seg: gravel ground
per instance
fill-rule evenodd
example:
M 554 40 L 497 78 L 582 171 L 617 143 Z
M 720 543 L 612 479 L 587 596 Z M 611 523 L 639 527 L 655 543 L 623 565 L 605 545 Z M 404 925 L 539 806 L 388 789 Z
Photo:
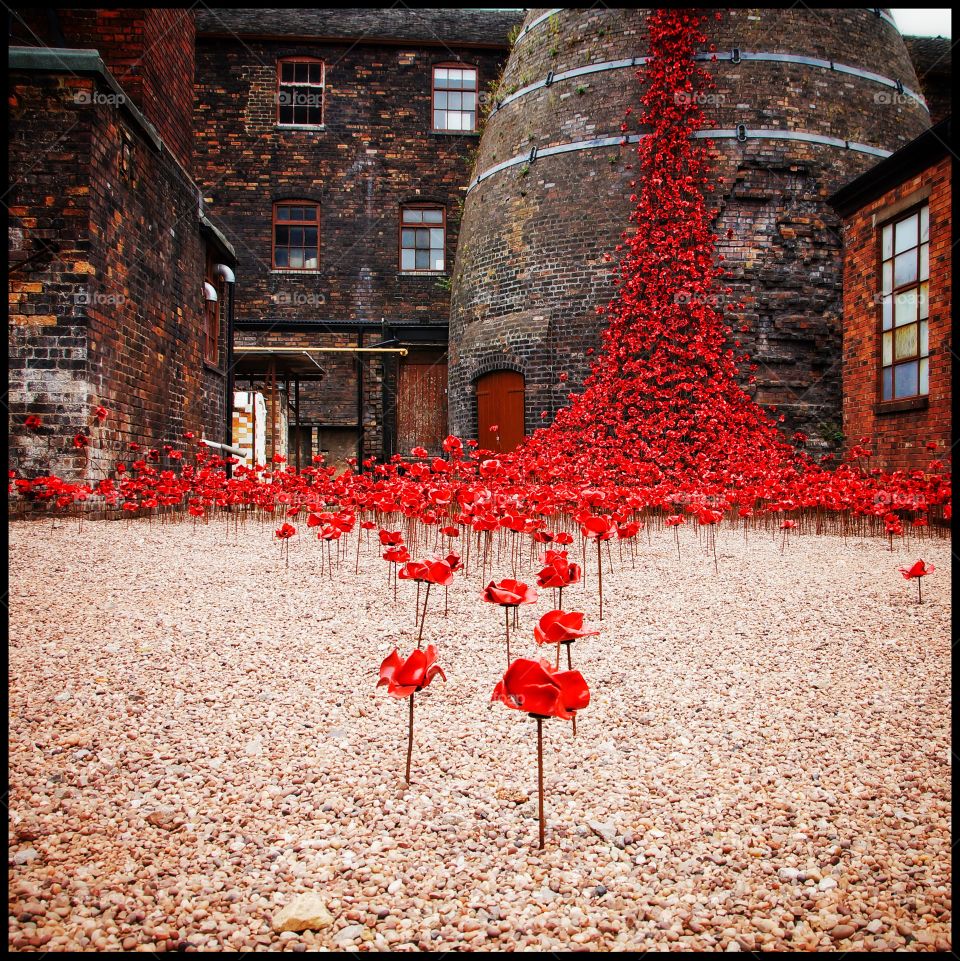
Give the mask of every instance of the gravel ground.
M 930 540 L 890 553 L 886 541 L 793 536 L 781 556 L 779 537 L 722 530 L 717 538 L 719 573 L 690 528 L 682 529 L 680 562 L 669 530 L 639 541 L 636 570 L 613 549 L 614 572 L 605 571 L 602 634 L 575 643 L 572 656 L 593 690 L 574 739 L 569 722 L 544 723 L 547 845 L 537 849 L 536 724 L 488 698 L 505 664 L 502 610 L 479 601 L 479 571 L 451 587 L 448 619 L 434 590 L 423 639 L 435 642 L 448 677 L 417 696 L 413 786 L 404 786 L 407 705 L 375 689 L 379 663 L 397 640 L 405 652 L 414 644 L 413 584 L 401 582 L 396 606 L 372 542 L 355 577 L 352 548 L 333 579 L 320 574 L 320 544 L 297 535 L 286 570 L 271 528 L 253 524 L 226 538 L 223 526 L 74 523 L 11 523 L 10 760 L 10 945 L 17 949 L 545 949 L 949 949 L 949 828 L 949 543 Z M 276 932 L 275 914 L 305 891 L 319 895 L 332 920 L 319 931 Z M 565 592 L 565 605 L 596 623 L 595 567 L 588 564 L 584 584 Z M 552 604 L 546 591 L 536 606 L 522 609 L 513 655 L 534 656 L 532 625 Z M 895 568 L 921 556 L 938 568 L 924 583 L 924 604 Z M 513 573 L 504 559 L 492 571 L 497 578 Z

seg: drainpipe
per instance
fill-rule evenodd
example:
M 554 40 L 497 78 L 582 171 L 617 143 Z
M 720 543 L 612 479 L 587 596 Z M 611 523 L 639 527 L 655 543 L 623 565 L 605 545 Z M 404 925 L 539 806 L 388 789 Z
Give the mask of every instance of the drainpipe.
M 357 353 L 357 404 L 358 418 L 357 469 L 358 474 L 363 472 L 364 446 L 364 423 L 363 400 L 363 361 L 362 354 Z M 363 348 L 363 327 L 357 327 L 357 348 Z

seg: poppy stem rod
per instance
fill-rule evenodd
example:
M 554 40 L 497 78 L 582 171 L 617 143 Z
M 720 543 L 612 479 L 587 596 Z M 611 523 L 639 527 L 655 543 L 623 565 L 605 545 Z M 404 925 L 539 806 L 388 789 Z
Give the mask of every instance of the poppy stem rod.
M 413 728 L 414 706 L 413 701 L 415 693 L 411 693 L 409 699 L 409 721 L 408 744 L 406 763 L 406 767 L 405 780 L 408 785 L 410 782 L 410 774 L 412 753 L 413 737 Z
M 545 841 L 544 835 L 545 831 L 544 812 L 543 764 L 542 717 L 537 717 L 537 741 L 538 763 L 538 789 L 539 811 L 539 847 L 543 850 Z
M 418 636 L 418 650 L 421 646 L 423 629 L 424 625 L 429 597 L 431 583 L 428 580 L 422 615 L 420 623 L 420 628 Z

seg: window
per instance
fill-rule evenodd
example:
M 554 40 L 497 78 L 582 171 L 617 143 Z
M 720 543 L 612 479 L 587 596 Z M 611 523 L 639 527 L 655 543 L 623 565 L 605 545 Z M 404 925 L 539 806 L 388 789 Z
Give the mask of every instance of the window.
M 439 131 L 476 131 L 477 90 L 477 68 L 454 65 L 452 66 L 435 66 L 433 74 L 433 129 Z
M 881 227 L 881 401 L 891 401 L 928 395 L 929 237 L 929 206 L 925 205 Z
M 277 124 L 282 125 L 305 126 L 323 126 L 324 61 L 309 58 L 286 58 L 278 61 L 277 111 Z
M 219 366 L 219 345 L 221 306 L 223 299 L 223 284 L 221 279 L 216 275 L 213 254 L 208 250 L 206 261 L 206 274 L 204 288 L 205 307 L 204 322 L 204 360 L 214 366 Z
M 298 269 L 316 270 L 318 266 L 319 239 L 318 235 L 319 221 L 319 207 L 316 203 L 292 201 L 274 204 L 274 218 L 273 265 L 275 269 L 293 270 Z
M 404 271 L 442 272 L 445 268 L 445 210 L 439 207 L 404 207 L 401 214 L 400 261 L 400 269 Z

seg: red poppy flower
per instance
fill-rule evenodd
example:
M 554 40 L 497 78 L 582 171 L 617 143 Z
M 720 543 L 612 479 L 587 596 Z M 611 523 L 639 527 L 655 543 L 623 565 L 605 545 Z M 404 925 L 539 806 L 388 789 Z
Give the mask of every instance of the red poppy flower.
M 103 406 L 98 406 L 95 410 L 95 416 L 100 423 L 103 423 L 106 419 L 108 415 L 107 409 Z
M 38 430 L 42 425 L 42 420 L 40 416 L 35 414 L 32 414 L 27 416 L 24 423 L 26 428 L 30 430 Z
M 437 653 L 435 645 L 429 645 L 424 649 L 415 649 L 404 662 L 395 648 L 381 664 L 377 687 L 386 685 L 390 696 L 401 698 L 409 696 L 429 685 L 434 677 L 439 676 L 446 682 L 445 672 L 435 663 Z
M 486 586 L 482 596 L 485 601 L 508 607 L 513 607 L 523 604 L 535 603 L 538 598 L 537 590 L 514 579 L 504 579 L 498 584 L 492 581 Z
M 559 545 L 569 545 L 573 543 L 573 536 L 567 532 L 560 532 L 554 537 L 554 542 Z
M 610 517 L 602 516 L 588 515 L 583 520 L 581 524 L 581 531 L 584 536 L 591 539 L 596 538 L 600 540 L 606 540 L 613 536 L 615 526 Z
M 275 531 L 276 537 L 280 539 L 287 539 L 293 536 L 296 532 L 296 528 L 288 523 L 284 523 L 280 528 Z
M 452 525 L 448 525 L 440 529 L 440 533 L 441 533 L 448 537 L 460 537 L 460 532 L 458 527 Z
M 554 644 L 572 641 L 582 637 L 599 635 L 599 631 L 583 631 L 584 614 L 579 612 L 565 612 L 561 610 L 552 610 L 543 615 L 534 630 L 535 641 L 539 644 Z
M 421 446 L 416 446 L 411 451 L 411 456 L 419 458 L 426 458 L 428 455 L 428 451 Z
M 424 579 L 430 583 L 442 586 L 448 586 L 453 580 L 453 572 L 446 560 L 429 559 L 424 562 L 427 570 L 426 575 Z
M 408 549 L 402 545 L 391 547 L 382 554 L 383 559 L 393 563 L 405 563 L 410 560 L 410 555 Z
M 796 528 L 796 521 L 788 519 L 785 519 L 780 525 L 780 530 L 790 530 Z
M 520 658 L 513 661 L 494 689 L 491 700 L 500 700 L 510 708 L 536 715 L 556 717 L 567 720 L 573 719 L 575 711 L 585 708 L 589 704 L 590 696 L 587 684 L 579 671 L 554 671 L 545 660 L 536 661 Z
M 83 434 L 78 432 L 73 439 L 73 446 L 79 449 L 83 449 L 89 446 L 90 440 Z
M 537 575 L 537 585 L 542 588 L 564 588 L 577 583 L 581 580 L 582 572 L 580 565 L 567 561 L 566 552 L 548 551 L 546 556 L 547 564 Z
M 684 523 L 685 523 L 685 518 L 681 515 L 673 515 L 665 518 L 664 525 L 674 527 Z
M 192 431 L 187 431 L 184 435 L 185 439 L 189 441 L 190 440 L 194 439 L 195 435 Z
M 403 543 L 403 536 L 401 531 L 390 532 L 382 528 L 379 532 L 379 537 L 381 545 L 386 546 L 395 546 Z
M 934 565 L 925 563 L 921 558 L 909 568 L 900 567 L 899 570 L 906 580 L 925 576 L 935 571 Z
M 427 581 L 429 572 L 426 563 L 410 561 L 402 568 L 397 572 L 400 579 L 409 579 L 417 581 Z
M 446 562 L 450 567 L 453 572 L 455 572 L 463 568 L 463 563 L 459 554 L 455 552 L 451 552 L 445 558 Z

